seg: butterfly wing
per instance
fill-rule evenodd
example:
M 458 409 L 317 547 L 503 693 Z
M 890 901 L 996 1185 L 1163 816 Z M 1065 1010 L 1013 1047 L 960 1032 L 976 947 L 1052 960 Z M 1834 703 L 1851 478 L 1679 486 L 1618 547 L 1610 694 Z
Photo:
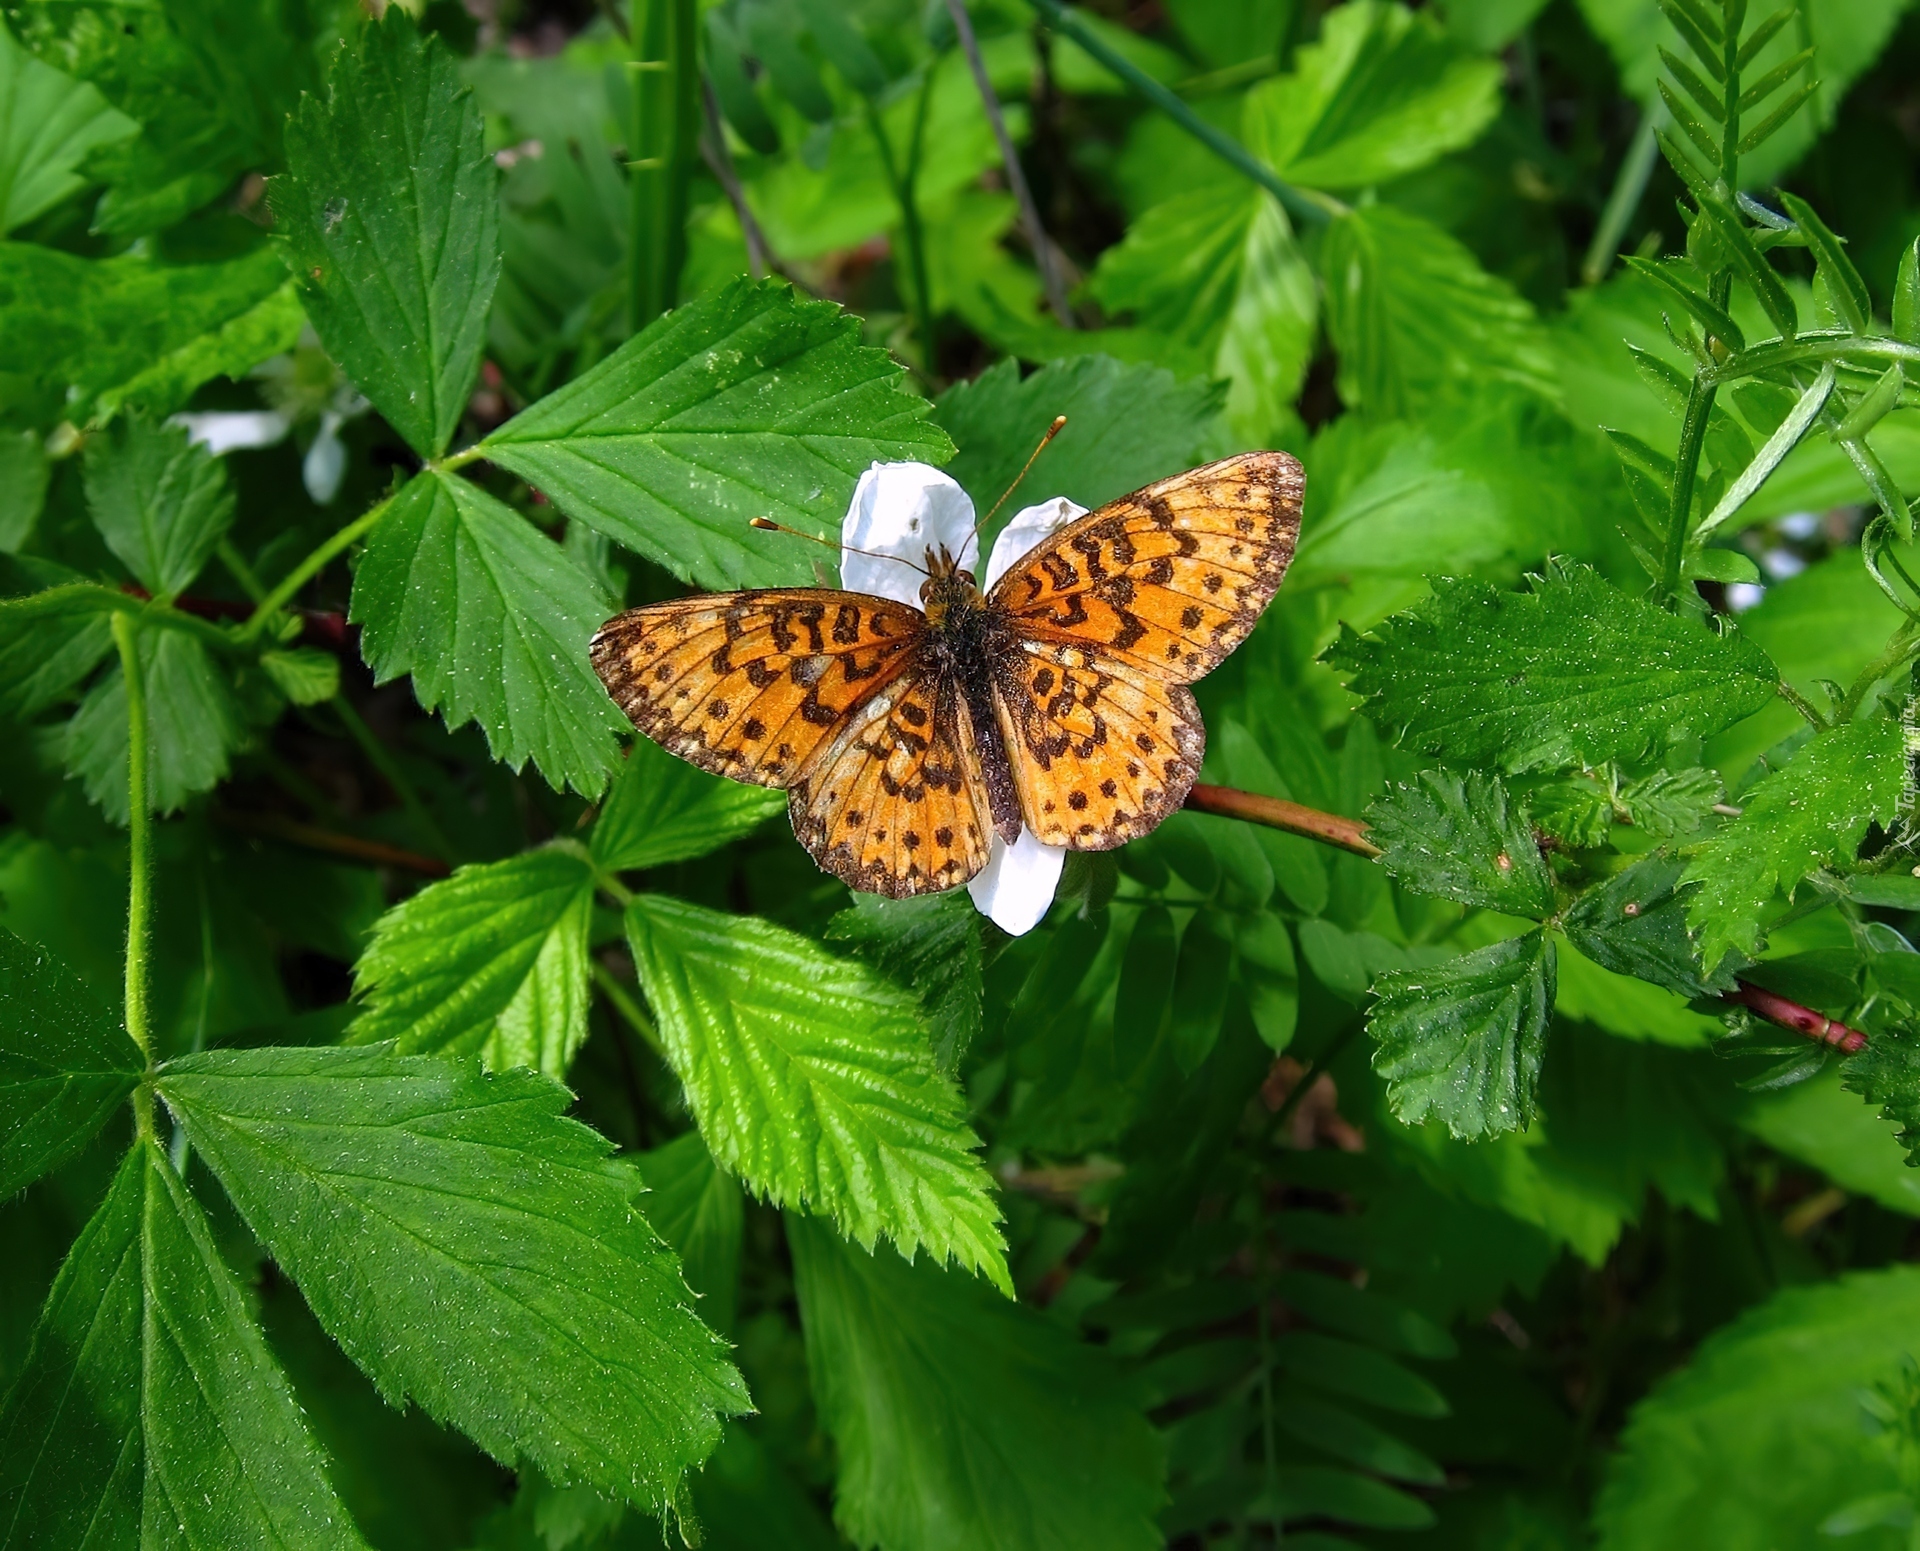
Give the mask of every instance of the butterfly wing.
M 1022 635 L 1084 646 L 1160 680 L 1189 684 L 1213 669 L 1244 639 L 1277 589 L 1292 559 L 1298 534 L 1305 477 L 1298 462 L 1284 452 L 1246 453 L 1158 482 L 1077 519 L 1028 554 L 995 583 L 988 602 L 1005 613 Z
M 1185 686 L 1217 666 L 1246 637 L 1283 578 L 1297 539 L 1304 480 L 1299 464 L 1285 453 L 1243 454 L 1155 484 L 1080 518 L 1029 553 L 995 584 L 988 602 L 1008 620 L 1017 650 L 994 679 L 994 702 L 1027 826 L 1046 844 L 1089 850 L 1110 849 L 1151 830 L 1184 802 L 1204 756 L 1205 733 L 1197 706 Z
M 970 722 L 957 684 L 950 677 L 920 670 L 918 664 L 864 702 L 810 758 L 788 794 L 794 832 L 823 869 L 858 889 L 896 898 L 947 889 L 968 881 L 986 865 L 993 823 Z
M 640 731 L 704 771 L 777 789 L 791 786 L 808 760 L 845 727 L 851 712 L 894 681 L 916 658 L 925 636 L 925 616 L 905 605 L 861 594 L 811 589 L 771 589 L 696 597 L 629 610 L 602 626 L 590 648 L 593 665 L 612 696 Z

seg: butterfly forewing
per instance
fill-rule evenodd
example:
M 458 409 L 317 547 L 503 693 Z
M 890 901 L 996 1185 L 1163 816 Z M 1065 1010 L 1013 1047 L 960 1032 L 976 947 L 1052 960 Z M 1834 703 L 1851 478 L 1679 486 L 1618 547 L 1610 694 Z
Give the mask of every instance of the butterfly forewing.
M 592 662 L 614 699 L 639 729 L 673 753 L 712 773 L 767 786 L 789 787 L 812 756 L 843 728 L 850 713 L 876 692 L 886 687 L 914 661 L 925 636 L 925 616 L 905 605 L 861 594 L 809 589 L 752 591 L 699 597 L 633 609 L 608 622 L 591 643 Z
M 1298 462 L 1283 452 L 1257 452 L 1237 456 L 1158 482 L 1082 517 L 1030 552 L 998 581 L 989 597 L 1022 634 L 1079 644 L 1161 679 L 1184 684 L 1203 677 L 1243 641 L 1283 578 L 1297 543 L 1304 478 Z
M 933 674 L 909 671 L 865 702 L 809 761 L 790 790 L 789 805 L 795 833 L 823 868 L 854 887 L 895 898 L 947 889 L 968 881 L 986 865 L 992 822 L 979 756 L 957 684 Z

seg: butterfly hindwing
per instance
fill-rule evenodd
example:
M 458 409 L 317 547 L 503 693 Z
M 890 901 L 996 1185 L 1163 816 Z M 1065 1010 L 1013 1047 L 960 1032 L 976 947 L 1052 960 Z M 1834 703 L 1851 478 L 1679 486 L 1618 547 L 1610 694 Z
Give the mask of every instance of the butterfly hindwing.
M 1213 669 L 1246 637 L 1283 578 L 1297 544 L 1304 479 L 1299 463 L 1284 452 L 1245 453 L 1154 484 L 1081 517 L 1027 554 L 996 583 L 988 599 L 1025 635 L 1078 644 L 1159 679 L 1189 684 Z
M 1019 643 L 1019 659 L 996 680 L 995 700 L 1025 822 L 1043 844 L 1082 850 L 1107 850 L 1147 833 L 1183 803 L 1204 758 L 1205 736 L 1198 707 L 1185 685 L 1160 681 L 1122 660 L 1066 643 L 1028 637 Z
M 789 807 L 795 833 L 822 868 L 856 888 L 896 898 L 947 889 L 968 881 L 986 865 L 993 821 L 980 761 L 957 683 L 914 667 L 863 704 L 810 759 L 789 791 Z
M 629 610 L 604 625 L 590 646 L 594 666 L 614 699 L 640 730 L 673 753 L 712 773 L 765 786 L 786 787 L 863 701 L 885 687 L 912 662 L 925 637 L 925 617 L 903 604 L 861 594 L 811 589 L 772 589 L 698 597 Z

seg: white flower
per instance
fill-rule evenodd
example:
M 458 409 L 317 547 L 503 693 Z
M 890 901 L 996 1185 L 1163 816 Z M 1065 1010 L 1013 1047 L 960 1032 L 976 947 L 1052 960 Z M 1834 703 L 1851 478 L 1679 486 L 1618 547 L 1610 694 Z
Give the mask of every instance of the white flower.
M 860 477 L 843 528 L 841 574 L 844 587 L 919 607 L 926 551 L 945 546 L 962 568 L 978 574 L 978 545 L 972 501 L 956 482 L 936 468 L 918 463 L 874 464 Z M 1051 904 L 1067 849 L 1044 845 L 1024 826 L 1012 846 L 993 835 L 988 864 L 967 886 L 977 908 L 1007 932 L 1020 936 L 1038 924 Z M 985 592 L 1030 549 L 1087 510 L 1064 498 L 1054 498 L 1018 511 L 998 536 L 979 584 Z

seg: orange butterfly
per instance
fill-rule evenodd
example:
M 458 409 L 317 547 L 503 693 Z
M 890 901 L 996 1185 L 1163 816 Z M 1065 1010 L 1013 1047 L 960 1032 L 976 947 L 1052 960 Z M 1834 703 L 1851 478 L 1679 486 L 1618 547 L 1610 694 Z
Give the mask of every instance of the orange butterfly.
M 895 898 L 956 887 L 986 867 L 992 835 L 1012 844 L 1024 823 L 1046 846 L 1107 850 L 1148 832 L 1182 804 L 1202 762 L 1206 734 L 1188 685 L 1208 673 L 1246 637 L 1285 576 L 1298 536 L 1304 479 L 1299 462 L 1283 452 L 1243 453 L 1146 487 L 1073 521 L 1025 553 L 984 593 L 946 546 L 928 547 L 919 607 L 867 593 L 819 589 L 767 589 L 695 597 L 628 610 L 594 636 L 591 660 L 611 695 L 640 731 L 702 770 L 787 791 L 794 832 L 822 868 L 856 888 Z

